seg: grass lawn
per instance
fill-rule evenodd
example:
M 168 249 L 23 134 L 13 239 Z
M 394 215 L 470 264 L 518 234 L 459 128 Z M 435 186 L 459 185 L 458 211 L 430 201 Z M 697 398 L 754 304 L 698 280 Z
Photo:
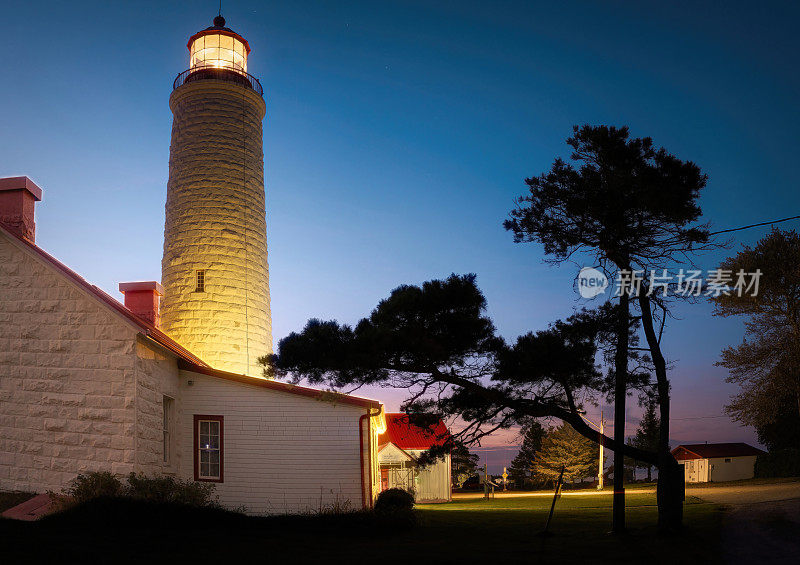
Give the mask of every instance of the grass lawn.
M 419 525 L 412 529 L 387 527 L 362 514 L 349 517 L 297 517 L 253 518 L 220 511 L 160 507 L 127 501 L 77 509 L 30 524 L 0 519 L 3 562 L 43 562 L 55 559 L 59 562 L 169 563 L 189 561 L 232 563 L 244 558 L 250 563 L 364 562 L 407 563 L 515 563 L 681 563 L 690 555 L 707 563 L 718 563 L 721 508 L 695 499 L 686 500 L 686 530 L 678 536 L 659 536 L 656 530 L 655 494 L 629 493 L 627 515 L 630 532 L 620 537 L 608 534 L 612 497 L 593 494 L 561 498 L 557 505 L 549 537 L 538 536 L 549 512 L 550 499 L 539 497 L 512 497 L 490 500 L 459 500 L 447 504 L 418 506 Z

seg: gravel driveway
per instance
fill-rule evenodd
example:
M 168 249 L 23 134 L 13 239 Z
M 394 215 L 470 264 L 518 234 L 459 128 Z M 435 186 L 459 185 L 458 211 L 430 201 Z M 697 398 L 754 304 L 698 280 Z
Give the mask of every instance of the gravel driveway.
M 722 545 L 725 563 L 746 563 L 750 565 L 756 563 L 795 564 L 800 563 L 800 481 L 774 483 L 686 488 L 686 494 L 729 507 L 723 521 Z

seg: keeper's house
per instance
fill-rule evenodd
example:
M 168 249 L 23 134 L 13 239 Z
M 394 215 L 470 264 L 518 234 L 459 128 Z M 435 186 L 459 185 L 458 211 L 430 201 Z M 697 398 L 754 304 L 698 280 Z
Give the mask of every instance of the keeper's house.
M 721 443 L 707 444 L 696 444 L 680 445 L 671 451 L 678 463 L 684 463 L 686 483 L 718 482 L 754 478 L 754 467 L 757 456 L 766 453 L 761 450 L 744 443 Z
M 159 329 L 161 285 L 155 282 L 123 283 L 124 305 L 89 283 L 36 245 L 33 218 L 34 205 L 43 193 L 28 177 L 0 178 L 0 491 L 60 491 L 80 473 L 105 470 L 119 473 L 165 474 L 187 479 L 214 483 L 221 503 L 229 507 L 245 507 L 249 513 L 289 513 L 313 510 L 336 501 L 349 501 L 352 508 L 370 508 L 379 491 L 378 436 L 386 426 L 380 402 L 317 390 L 214 369 Z
M 415 500 L 420 503 L 447 502 L 452 499 L 451 466 L 451 457 L 448 452 L 444 458 L 424 467 L 419 465 L 417 460 L 421 454 L 435 445 L 439 445 L 448 438 L 449 433 L 445 425 L 441 420 L 431 429 L 422 428 L 411 424 L 406 413 L 390 413 L 385 415 L 385 431 L 378 437 L 379 449 L 378 453 L 381 481 L 381 490 L 392 488 L 401 488 L 414 494 Z

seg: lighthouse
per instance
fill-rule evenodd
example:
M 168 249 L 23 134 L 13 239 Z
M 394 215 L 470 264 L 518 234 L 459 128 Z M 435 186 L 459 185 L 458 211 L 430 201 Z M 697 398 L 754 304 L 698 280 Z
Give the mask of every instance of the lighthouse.
M 272 346 L 267 250 L 262 128 L 266 108 L 260 82 L 247 72 L 250 46 L 244 38 L 226 26 L 225 19 L 220 15 L 214 19 L 213 25 L 191 36 L 188 42 L 189 68 L 177 76 L 169 102 L 173 114 L 166 205 L 162 275 L 163 297 L 161 305 L 162 330 L 214 368 L 240 374 L 259 375 L 258 357 L 272 352 Z

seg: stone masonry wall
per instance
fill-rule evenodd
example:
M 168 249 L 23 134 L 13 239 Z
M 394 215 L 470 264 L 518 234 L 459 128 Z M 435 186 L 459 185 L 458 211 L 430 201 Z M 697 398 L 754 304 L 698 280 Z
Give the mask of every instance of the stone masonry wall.
M 140 336 L 136 345 L 136 470 L 150 475 L 163 473 L 175 474 L 180 467 L 180 428 L 177 424 L 180 412 L 178 369 L 175 357 Z M 173 416 L 170 428 L 170 444 L 168 461 L 164 462 L 163 409 L 164 395 L 173 399 Z
M 162 266 L 162 283 L 165 294 L 162 300 L 162 328 L 173 338 L 213 367 L 241 374 L 260 375 L 257 357 L 271 352 L 272 344 L 269 298 L 262 137 L 262 120 L 265 114 L 264 100 L 251 90 L 237 84 L 213 80 L 199 80 L 181 85 L 170 97 L 173 120 L 166 207 L 165 238 Z M 196 270 L 205 270 L 205 292 L 196 292 Z
M 135 456 L 135 366 L 136 329 L 18 242 L 0 232 L 0 490 L 59 491 L 80 472 L 102 470 L 124 473 L 134 470 Z

